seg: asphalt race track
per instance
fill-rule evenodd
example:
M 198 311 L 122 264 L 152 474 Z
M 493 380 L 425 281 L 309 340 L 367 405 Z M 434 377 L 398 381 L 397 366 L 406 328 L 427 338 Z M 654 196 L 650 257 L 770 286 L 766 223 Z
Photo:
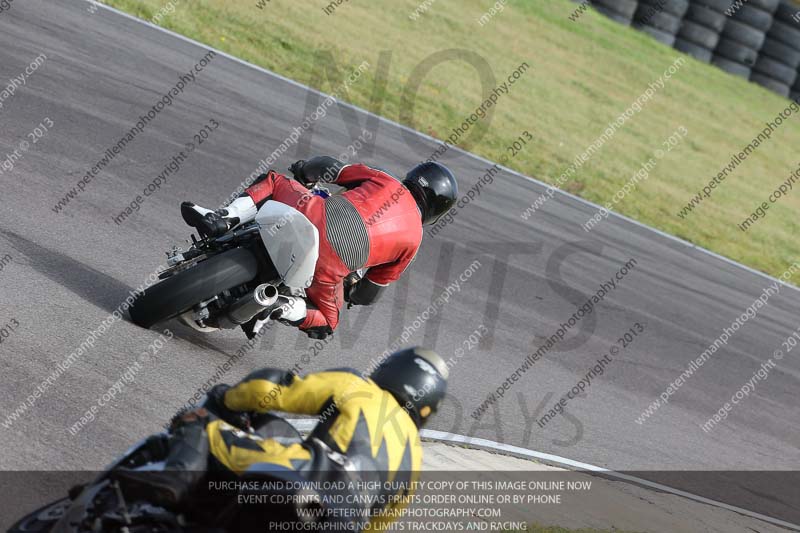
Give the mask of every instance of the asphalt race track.
M 658 471 L 789 471 L 800 465 L 800 412 L 796 395 L 800 382 L 799 351 L 788 354 L 722 424 L 706 434 L 700 427 L 746 382 L 800 324 L 800 291 L 785 286 L 649 419 L 638 425 L 635 418 L 773 281 L 640 226 L 612 216 L 589 234 L 580 227 L 593 213 L 593 207 L 559 193 L 527 222 L 519 216 L 545 188 L 503 171 L 435 237 L 427 236 L 411 272 L 374 307 L 345 310 L 336 336 L 317 354 L 303 334 L 278 325 L 222 379 L 231 383 L 259 366 L 294 367 L 305 354 L 304 370 L 365 366 L 411 327 L 411 343 L 424 344 L 449 357 L 464 350 L 452 372 L 451 397 L 431 427 L 530 448 L 613 469 L 635 471 L 701 491 L 709 476 Z M 25 0 L 0 15 L 0 84 L 21 73 L 42 52 L 48 59 L 0 107 L 0 325 L 17 324 L 0 345 L 3 371 L 0 375 L 0 470 L 89 470 L 101 468 L 135 440 L 160 428 L 245 342 L 239 331 L 202 335 L 173 322 L 151 332 L 118 320 L 15 421 L 7 418 L 164 260 L 164 252 L 189 236 L 177 209 L 183 199 L 216 208 L 297 126 L 318 102 L 315 92 L 219 55 L 58 214 L 52 208 L 91 167 L 207 53 L 206 49 L 105 9 L 91 13 L 86 2 Z M 297 158 L 344 152 L 364 127 L 375 135 L 375 149 L 363 161 L 399 174 L 437 149 L 437 143 L 347 107 L 333 106 L 274 166 L 281 171 Z M 528 370 L 477 422 L 470 416 L 493 390 L 631 258 L 637 263 L 559 345 Z M 780 483 L 740 477 L 736 477 L 751 510 L 800 523 L 800 511 Z M 534 422 L 586 375 L 594 363 L 638 322 L 644 329 L 561 415 L 541 428 Z M 119 224 L 113 221 L 212 119 L 220 125 L 134 213 Z M 79 432 L 68 429 L 108 391 L 165 328 L 174 336 Z M 452 149 L 441 159 L 455 170 L 464 193 L 486 173 L 489 163 Z M 480 263 L 436 315 L 414 328 L 414 320 L 477 259 Z M 12 165 L 1 165 L 23 140 L 37 139 Z M 27 135 L 47 119 L 53 123 L 41 137 Z M 475 330 L 487 332 L 476 347 L 467 339 Z M 535 71 L 520 83 L 535 84 Z

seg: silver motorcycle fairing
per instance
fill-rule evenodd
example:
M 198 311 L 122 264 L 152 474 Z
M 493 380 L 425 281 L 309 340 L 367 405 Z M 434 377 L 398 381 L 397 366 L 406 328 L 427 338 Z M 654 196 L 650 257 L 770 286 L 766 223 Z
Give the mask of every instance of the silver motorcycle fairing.
M 288 205 L 275 201 L 267 201 L 259 210 L 255 219 L 265 247 L 283 283 L 290 288 L 307 288 L 312 284 L 314 272 L 319 255 L 319 234 L 317 228 L 298 210 Z

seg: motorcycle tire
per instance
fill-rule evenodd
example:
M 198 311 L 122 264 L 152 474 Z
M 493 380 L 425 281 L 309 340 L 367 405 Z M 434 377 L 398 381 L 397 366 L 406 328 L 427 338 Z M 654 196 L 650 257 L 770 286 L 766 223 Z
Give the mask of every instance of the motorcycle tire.
M 789 97 L 791 90 L 790 86 L 785 84 L 781 81 L 768 76 L 762 75 L 755 71 L 751 72 L 750 81 L 758 84 L 784 97 Z
M 679 38 L 675 39 L 674 48 L 689 55 L 702 62 L 709 63 L 713 56 L 713 51 L 686 40 Z
M 638 4 L 638 0 L 592 0 L 592 4 L 601 6 L 627 19 L 632 18 L 637 8 Z
M 622 15 L 620 15 L 615 12 L 604 7 L 599 5 L 595 5 L 594 9 L 598 12 L 620 24 L 627 26 L 630 26 L 631 22 L 631 19 L 627 18 Z
M 678 38 L 691 42 L 704 48 L 713 50 L 717 45 L 720 39 L 720 34 L 713 30 L 701 24 L 686 20 L 684 20 L 681 28 L 678 34 Z
M 773 23 L 773 18 L 770 12 L 768 12 L 753 6 L 744 5 L 734 14 L 733 19 L 762 31 L 767 32 Z
M 748 25 L 733 19 L 726 21 L 726 25 L 722 33 L 722 37 L 734 40 L 757 51 L 761 48 L 766 36 L 765 32 L 756 29 Z
M 685 14 L 688 9 L 690 4 L 689 0 L 640 0 L 640 5 L 639 10 L 646 10 L 649 5 L 649 13 L 665 13 L 681 19 Z M 651 25 L 658 27 L 654 24 Z
M 722 32 L 727 21 L 726 15 L 700 4 L 692 4 L 684 19 L 684 23 L 688 21 L 704 26 L 718 33 Z
M 718 12 L 721 13 L 725 13 L 732 5 L 734 0 L 693 0 L 692 4 L 698 4 Z
M 205 260 L 146 289 L 133 303 L 130 309 L 130 315 L 133 322 L 144 328 L 149 328 L 158 323 L 176 316 L 190 309 L 195 305 L 224 291 L 253 280 L 258 275 L 258 263 L 252 252 L 243 248 L 235 248 Z
M 729 60 L 719 56 L 715 56 L 712 60 L 712 64 L 729 73 L 746 79 L 749 79 L 751 72 L 750 67 L 734 61 Z
M 70 498 L 65 498 L 48 504 L 25 516 L 8 529 L 8 533 L 43 533 L 50 532 L 51 530 L 61 517 L 60 508 L 67 508 L 70 504 Z

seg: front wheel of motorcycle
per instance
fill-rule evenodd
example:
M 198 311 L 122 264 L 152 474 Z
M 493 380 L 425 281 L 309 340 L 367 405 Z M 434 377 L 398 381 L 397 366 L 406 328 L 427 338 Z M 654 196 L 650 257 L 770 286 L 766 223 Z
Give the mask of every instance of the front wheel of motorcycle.
M 130 315 L 133 322 L 142 327 L 149 328 L 157 323 L 174 317 L 190 309 L 195 305 L 220 293 L 253 280 L 258 274 L 258 263 L 252 252 L 244 248 L 234 248 L 205 260 L 150 287 L 137 297 L 130 308 Z
M 69 507 L 71 502 L 70 498 L 65 498 L 56 502 L 47 505 L 29 514 L 8 529 L 8 533 L 42 533 L 49 532 L 63 515 Z

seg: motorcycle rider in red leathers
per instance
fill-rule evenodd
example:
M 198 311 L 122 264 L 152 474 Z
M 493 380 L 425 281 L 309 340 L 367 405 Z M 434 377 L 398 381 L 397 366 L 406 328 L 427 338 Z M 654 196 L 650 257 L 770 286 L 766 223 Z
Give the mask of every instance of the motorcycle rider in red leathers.
M 300 328 L 313 338 L 324 338 L 335 330 L 339 321 L 339 313 L 345 301 L 355 305 L 369 305 L 377 300 L 383 288 L 398 279 L 415 257 L 421 243 L 424 224 L 432 224 L 452 207 L 458 196 L 457 182 L 450 169 L 436 162 L 426 162 L 413 167 L 402 182 L 385 172 L 362 164 L 346 165 L 330 156 L 318 156 L 306 161 L 297 161 L 290 168 L 295 181 L 273 171 L 259 177 L 242 195 L 225 208 L 215 212 L 188 202 L 183 203 L 181 209 L 184 220 L 204 237 L 221 235 L 233 228 L 254 219 L 259 208 L 268 200 L 275 200 L 297 209 L 315 225 L 320 234 L 319 255 L 312 284 L 306 291 L 307 299 L 282 296 L 283 305 L 269 317 Z M 325 197 L 310 193 L 308 188 L 319 182 L 336 184 L 346 189 L 342 194 Z M 369 269 L 362 279 L 348 276 L 360 269 Z

